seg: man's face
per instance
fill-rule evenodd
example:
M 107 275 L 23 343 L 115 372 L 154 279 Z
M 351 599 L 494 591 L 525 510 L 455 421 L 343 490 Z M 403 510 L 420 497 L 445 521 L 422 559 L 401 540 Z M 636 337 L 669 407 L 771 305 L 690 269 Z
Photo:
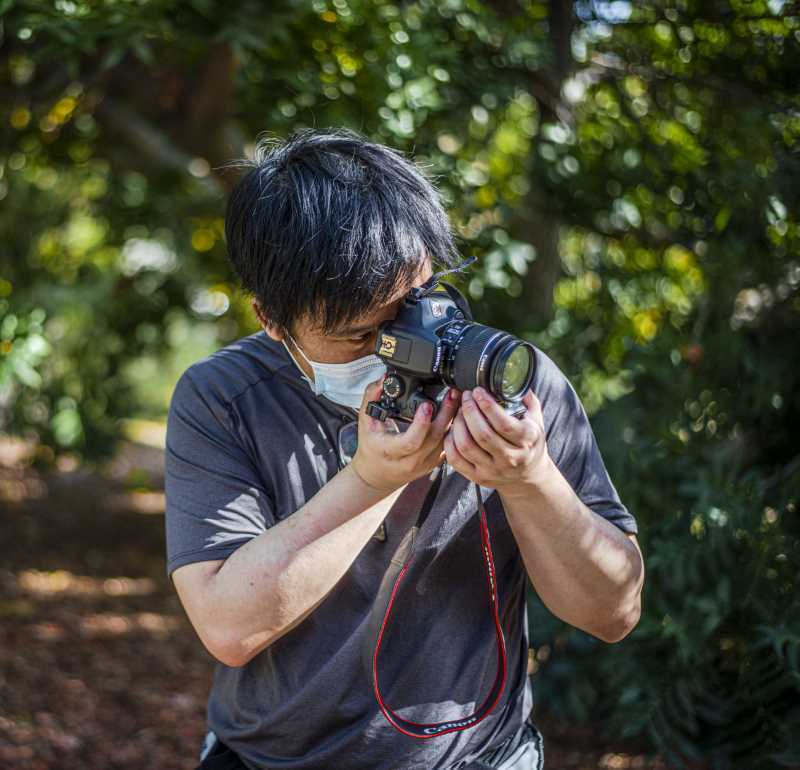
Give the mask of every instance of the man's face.
M 411 288 L 422 285 L 434 273 L 429 258 L 414 280 L 399 289 L 390 300 L 366 315 L 361 317 L 330 334 L 324 335 L 306 318 L 297 322 L 290 332 L 307 357 L 312 360 L 327 363 L 346 363 L 374 352 L 378 327 L 383 321 L 392 320 L 396 317 L 405 296 Z M 313 381 L 313 372 L 310 366 L 292 343 L 292 338 L 285 337 L 285 343 L 291 350 L 298 363 L 309 378 Z M 262 322 L 262 325 L 269 336 L 278 341 L 284 340 L 283 334 Z M 258 315 L 258 308 L 254 303 L 254 308 Z

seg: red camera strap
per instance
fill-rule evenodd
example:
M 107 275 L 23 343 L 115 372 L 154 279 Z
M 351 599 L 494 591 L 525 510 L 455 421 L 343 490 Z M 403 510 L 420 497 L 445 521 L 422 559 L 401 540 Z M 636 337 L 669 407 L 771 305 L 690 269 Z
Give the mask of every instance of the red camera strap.
M 495 625 L 497 653 L 497 670 L 493 686 L 479 708 L 470 715 L 444 722 L 430 723 L 416 723 L 402 718 L 388 706 L 381 695 L 378 674 L 378 661 L 382 641 L 387 630 L 396 596 L 413 558 L 414 542 L 422 522 L 426 519 L 434 500 L 444 473 L 444 465 L 441 465 L 439 474 L 429 490 L 424 502 L 416 525 L 407 533 L 394 555 L 377 594 L 371 616 L 372 633 L 368 634 L 368 640 L 375 639 L 370 661 L 366 660 L 379 706 L 386 719 L 399 731 L 413 738 L 426 739 L 475 727 L 494 709 L 504 689 L 507 672 L 505 641 L 500 616 L 496 577 L 486 513 L 481 498 L 479 485 L 475 484 L 479 510 L 482 550 L 487 580 L 490 607 Z

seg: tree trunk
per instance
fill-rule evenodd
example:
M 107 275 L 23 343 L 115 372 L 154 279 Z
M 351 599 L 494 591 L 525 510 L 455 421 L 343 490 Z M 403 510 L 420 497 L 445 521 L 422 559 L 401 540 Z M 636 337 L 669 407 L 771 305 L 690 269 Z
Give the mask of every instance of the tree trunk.
M 532 323 L 537 326 L 545 325 L 552 317 L 554 288 L 561 272 L 561 260 L 559 250 L 560 220 L 548 204 L 549 198 L 537 175 L 530 179 L 530 188 L 520 212 L 514 223 L 518 229 L 515 236 L 532 244 L 536 250 L 536 257 L 523 279 L 523 295 L 529 303 Z M 549 0 L 549 28 L 551 63 L 546 73 L 546 80 L 550 85 L 549 100 L 538 99 L 541 118 L 540 124 L 560 122 L 558 106 L 562 102 L 561 92 L 562 86 L 573 70 L 574 63 L 571 50 L 571 39 L 574 26 L 574 11 L 573 4 L 564 0 Z

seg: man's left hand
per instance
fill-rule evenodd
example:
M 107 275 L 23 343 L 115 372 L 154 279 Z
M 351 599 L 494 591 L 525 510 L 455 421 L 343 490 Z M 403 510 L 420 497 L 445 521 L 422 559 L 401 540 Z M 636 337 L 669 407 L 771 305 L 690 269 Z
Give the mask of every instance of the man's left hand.
M 462 393 L 460 408 L 444 440 L 447 462 L 459 473 L 482 486 L 492 487 L 510 496 L 525 495 L 532 485 L 539 485 L 552 465 L 547 449 L 544 423 L 540 402 L 530 388 L 521 400 L 527 409 L 521 418 L 508 415 L 490 393 L 480 387 Z

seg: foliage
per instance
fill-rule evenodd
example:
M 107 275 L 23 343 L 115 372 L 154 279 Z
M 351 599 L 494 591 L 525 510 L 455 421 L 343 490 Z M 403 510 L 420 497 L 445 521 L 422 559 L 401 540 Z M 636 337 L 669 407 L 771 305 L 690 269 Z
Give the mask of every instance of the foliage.
M 191 342 L 190 330 L 213 324 L 219 345 L 258 328 L 225 263 L 221 215 L 225 194 L 236 177 L 225 163 L 250 151 L 260 132 L 283 136 L 296 127 L 345 124 L 414 155 L 442 188 L 464 248 L 482 257 L 467 285 L 479 319 L 529 338 L 555 357 L 572 379 L 592 416 L 611 475 L 638 520 L 647 573 L 642 620 L 626 641 L 608 647 L 551 617 L 533 597 L 533 637 L 542 660 L 536 683 L 540 706 L 572 719 L 603 716 L 612 732 L 647 739 L 679 768 L 683 758 L 702 758 L 715 768 L 788 767 L 800 763 L 798 553 L 800 374 L 797 365 L 800 287 L 800 15 L 783 0 L 563 2 L 322 0 L 274 3 L 161 0 L 130 5 L 64 0 L 52 4 L 2 2 L 4 44 L 0 70 L 4 106 L 0 225 L 3 232 L 0 384 L 5 430 L 33 432 L 46 447 L 97 457 L 112 449 L 119 419 L 143 408 L 129 382 L 138 365 L 147 373 Z

